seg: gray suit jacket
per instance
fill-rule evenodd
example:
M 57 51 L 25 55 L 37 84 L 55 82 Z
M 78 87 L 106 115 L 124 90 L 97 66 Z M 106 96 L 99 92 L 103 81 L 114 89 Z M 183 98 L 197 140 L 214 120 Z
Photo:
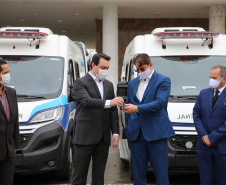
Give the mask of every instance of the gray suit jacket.
M 110 132 L 119 134 L 119 129 L 118 114 L 117 107 L 113 107 L 106 109 L 104 108 L 106 100 L 110 100 L 115 98 L 113 84 L 109 81 L 105 79 L 103 83 L 104 89 L 103 101 L 98 88 L 95 82 L 91 76 L 88 74 L 81 78 L 76 80 L 73 87 L 73 91 L 76 104 L 75 125 L 74 139 L 73 140 L 74 144 L 85 145 L 89 145 L 98 143 L 103 137 L 105 144 L 111 146 L 111 134 Z

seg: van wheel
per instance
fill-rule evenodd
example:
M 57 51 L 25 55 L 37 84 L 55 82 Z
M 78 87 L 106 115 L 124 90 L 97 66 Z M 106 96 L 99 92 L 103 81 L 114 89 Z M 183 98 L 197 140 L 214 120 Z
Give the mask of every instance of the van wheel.
M 69 141 L 68 139 L 67 145 L 65 149 L 66 149 L 66 151 L 64 155 L 64 165 L 62 169 L 58 171 L 58 177 L 63 180 L 69 180 L 71 178 L 73 169 L 74 150 L 73 148 L 72 139 L 70 135 L 69 137 Z
M 132 181 L 133 179 L 133 173 L 132 164 L 131 157 L 130 155 L 129 162 L 129 176 Z

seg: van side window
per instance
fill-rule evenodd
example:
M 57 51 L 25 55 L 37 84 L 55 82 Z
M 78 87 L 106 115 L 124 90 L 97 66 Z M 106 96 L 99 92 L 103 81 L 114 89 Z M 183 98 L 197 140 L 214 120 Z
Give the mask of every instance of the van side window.
M 126 66 L 125 73 L 125 81 L 129 80 L 128 79 L 128 74 L 129 62 Z
M 133 60 L 131 60 L 129 64 L 130 64 L 129 69 L 129 76 L 128 81 L 132 81 L 130 80 L 134 79 L 134 71 L 135 73 L 134 68 Z
M 74 70 L 73 61 L 71 60 L 70 59 L 69 64 L 68 78 L 69 85 L 73 85 L 75 78 L 74 74 Z
M 79 68 L 78 63 L 75 63 L 75 74 L 74 72 L 75 76 L 75 80 L 76 79 L 80 78 Z

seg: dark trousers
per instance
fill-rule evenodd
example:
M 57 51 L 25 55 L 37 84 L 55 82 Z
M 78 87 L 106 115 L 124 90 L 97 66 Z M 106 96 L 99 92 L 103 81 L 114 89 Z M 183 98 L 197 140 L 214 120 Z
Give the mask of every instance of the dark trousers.
M 139 135 L 136 141 L 131 141 L 130 143 L 131 155 L 133 171 L 134 183 L 134 185 L 147 185 L 147 177 L 148 159 L 150 159 L 151 164 L 153 168 L 156 180 L 156 184 L 159 185 L 169 185 L 168 174 L 168 150 L 167 139 L 158 140 L 154 141 L 146 141 L 143 136 L 142 132 L 140 131 Z
M 14 168 L 14 158 L 15 157 L 11 158 L 6 157 L 4 160 L 0 160 L 0 185 L 11 185 L 13 184 Z
M 210 149 L 212 150 L 205 151 L 197 150 L 197 154 L 199 167 L 200 177 L 200 184 L 203 185 L 214 185 L 214 168 L 216 168 L 216 172 L 217 184 L 220 185 L 226 185 L 226 155 L 222 155 L 218 154 L 215 148 Z
M 74 145 L 75 155 L 74 169 L 74 173 L 72 181 L 72 185 L 86 185 L 87 177 L 89 166 L 92 157 L 92 180 L 91 185 L 104 185 L 104 175 L 107 159 L 108 158 L 109 146 L 104 143 L 103 138 L 99 143 L 91 145 Z

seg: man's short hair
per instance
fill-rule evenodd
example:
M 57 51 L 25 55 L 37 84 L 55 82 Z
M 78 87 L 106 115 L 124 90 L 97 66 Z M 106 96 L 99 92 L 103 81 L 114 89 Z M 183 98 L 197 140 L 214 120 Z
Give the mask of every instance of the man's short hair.
M 134 65 L 136 65 L 136 63 L 138 63 L 138 67 L 142 66 L 143 64 L 148 65 L 152 64 L 151 63 L 150 57 L 145 53 L 141 53 L 141 54 L 136 55 L 136 58 L 135 56 L 133 63 L 134 61 Z
M 2 71 L 2 67 L 1 66 L 5 64 L 7 64 L 7 62 L 3 60 L 0 59 L 0 73 Z
M 216 69 L 219 68 L 220 70 L 220 74 L 222 78 L 225 76 L 226 76 L 226 67 L 222 65 L 216 65 L 218 66 L 213 66 L 212 69 Z
M 93 63 L 97 66 L 99 64 L 100 58 L 102 58 L 108 61 L 110 61 L 111 57 L 103 53 L 98 53 L 94 55 L 92 59 L 91 64 Z

